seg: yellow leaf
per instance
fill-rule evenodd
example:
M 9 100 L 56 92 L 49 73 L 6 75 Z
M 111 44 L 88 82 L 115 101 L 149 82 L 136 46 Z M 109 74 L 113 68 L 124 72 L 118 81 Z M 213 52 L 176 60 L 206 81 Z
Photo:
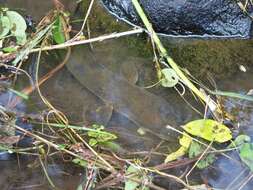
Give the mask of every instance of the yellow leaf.
M 191 137 L 185 133 L 183 133 L 183 135 L 179 140 L 179 144 L 181 145 L 179 149 L 176 151 L 168 155 L 165 160 L 165 163 L 167 163 L 171 161 L 175 160 L 180 157 L 184 155 L 188 152 L 188 148 L 189 148 L 192 141 Z
M 229 128 L 228 128 L 224 125 L 214 120 L 208 119 L 202 119 L 198 120 L 192 121 L 188 123 L 183 127 L 185 131 L 192 135 L 197 136 L 209 141 L 215 141 L 221 143 L 231 140 L 232 138 L 231 132 Z

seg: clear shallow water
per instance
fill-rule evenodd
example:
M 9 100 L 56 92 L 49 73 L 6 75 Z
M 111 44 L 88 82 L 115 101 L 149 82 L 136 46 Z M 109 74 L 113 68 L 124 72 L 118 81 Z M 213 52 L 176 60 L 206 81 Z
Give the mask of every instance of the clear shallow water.
M 224 75 L 220 80 L 216 81 L 220 89 L 242 92 L 246 92 L 253 88 L 252 68 L 249 65 L 247 73 L 237 72 L 239 64 L 250 65 L 252 60 L 248 55 L 253 52 L 253 48 L 250 41 L 210 41 L 178 40 L 167 44 L 168 48 L 176 51 L 171 52 L 182 65 L 189 64 L 189 69 L 193 71 L 192 75 L 211 71 L 215 78 L 221 78 L 214 71 L 218 71 Z M 156 82 L 154 66 L 152 62 L 152 51 L 144 49 L 145 45 L 137 46 L 142 40 L 140 35 L 123 39 L 119 39 L 93 44 L 91 53 L 82 53 L 87 56 L 81 60 L 82 64 L 88 63 L 95 57 L 97 62 L 115 73 L 119 73 L 122 64 L 126 64 L 134 62 L 137 68 L 139 78 L 137 84 L 140 86 L 147 86 Z M 71 74 L 67 68 L 64 68 L 48 81 L 41 88 L 42 92 L 53 105 L 67 115 L 71 123 L 82 124 L 89 122 L 87 116 L 86 112 L 90 110 L 98 108 L 105 105 L 104 101 L 85 87 Z M 1 189 L 51 189 L 47 183 L 40 168 L 36 169 L 28 169 L 26 159 L 21 159 L 21 169 L 18 168 L 17 159 L 15 158 L 11 161 L 1 161 L 0 164 L 4 171 L 0 173 L 0 185 Z M 107 125 L 108 129 L 114 132 L 117 132 L 121 139 L 120 143 L 131 150 L 149 150 L 160 142 L 159 138 L 152 135 L 141 137 L 136 132 L 138 126 L 126 117 L 114 110 L 110 119 Z M 235 178 L 245 167 L 240 164 L 235 164 L 235 161 L 230 161 L 220 156 L 217 161 L 210 170 L 205 170 L 201 176 L 207 180 L 213 185 L 223 189 L 234 187 L 234 189 L 238 189 L 238 186 L 234 186 L 231 182 L 231 178 Z M 83 171 L 72 167 L 52 162 L 53 166 L 49 166 L 50 174 L 59 188 L 69 190 L 75 189 L 81 180 L 80 174 Z M 177 124 L 181 124 L 198 117 L 173 90 L 158 88 L 151 88 L 150 92 L 173 103 L 172 107 L 178 115 Z M 232 110 L 237 117 L 241 124 L 240 130 L 253 135 L 251 128 L 253 122 L 253 112 L 248 102 L 237 101 L 229 101 L 226 103 L 228 110 Z M 38 4 L 29 0 L 19 1 L 10 0 L 9 3 L 16 7 L 23 7 L 29 10 L 29 14 L 40 16 L 50 9 L 50 1 L 38 7 Z M 45 107 L 35 92 L 31 97 L 30 101 L 26 102 L 26 113 L 33 113 L 45 109 Z M 61 61 L 56 57 L 43 58 L 41 65 L 41 74 L 49 71 L 52 65 Z M 101 27 L 91 26 L 96 35 L 105 33 L 103 23 Z M 248 174 L 246 170 L 240 178 L 236 179 L 236 184 L 239 184 L 245 180 Z M 194 172 L 191 176 L 195 181 L 199 181 L 200 177 L 200 172 Z M 27 81 L 20 81 L 19 88 L 27 85 Z M 248 183 L 243 189 L 252 189 L 251 183 Z M 173 172 L 177 173 L 184 171 L 179 169 Z M 158 183 L 163 183 L 166 188 L 167 184 L 160 180 Z M 235 58 L 238 64 L 231 63 Z M 158 163 L 162 160 L 154 160 L 154 163 Z M 197 103 L 193 101 L 193 104 L 198 107 Z M 230 63 L 224 67 L 223 63 Z M 201 68 L 200 73 L 195 71 Z M 240 46 L 240 50 L 235 48 Z M 171 136 L 176 135 L 171 132 Z M 229 48 L 234 47 L 233 51 Z M 198 64 L 203 61 L 202 65 Z M 165 135 L 170 132 L 166 131 Z

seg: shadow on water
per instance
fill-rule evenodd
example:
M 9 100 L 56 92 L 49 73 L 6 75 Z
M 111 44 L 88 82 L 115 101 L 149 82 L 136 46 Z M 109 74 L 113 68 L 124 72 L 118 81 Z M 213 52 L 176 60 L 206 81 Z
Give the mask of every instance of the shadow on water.
M 80 50 L 74 49 L 67 66 L 41 86 L 42 93 L 55 107 L 67 115 L 71 123 L 88 125 L 95 122 L 101 123 L 120 137 L 119 143 L 128 149 L 136 151 L 149 150 L 160 143 L 160 134 L 171 141 L 174 148 L 177 135 L 165 129 L 165 124 L 170 124 L 176 127 L 195 118 L 203 117 L 194 113 L 172 89 L 163 89 L 159 86 L 149 89 L 141 88 L 153 84 L 157 81 L 154 67 L 151 48 L 147 47 L 146 40 L 141 35 L 122 39 L 116 39 L 91 45 Z M 246 92 L 252 88 L 252 69 L 253 53 L 252 41 L 232 40 L 213 41 L 201 40 L 170 40 L 166 44 L 172 55 L 179 64 L 187 68 L 195 76 L 201 79 L 208 72 L 213 75 L 217 82 L 217 86 L 231 91 Z M 28 169 L 28 158 L 21 157 L 21 169 L 18 166 L 16 157 L 9 161 L 1 161 L 0 189 L 50 189 L 40 168 L 36 169 Z M 247 178 L 249 172 L 241 163 L 228 160 L 220 156 L 215 164 L 202 172 L 196 171 L 191 176 L 197 182 L 201 181 L 200 176 L 205 179 L 214 187 L 225 189 L 237 189 Z M 52 165 L 48 166 L 50 176 L 55 180 L 56 185 L 62 189 L 75 189 L 80 180 L 80 170 L 52 161 Z M 226 100 L 226 106 L 229 112 L 233 113 L 242 126 L 238 130 L 242 133 L 253 135 L 251 128 L 253 124 L 253 113 L 249 103 L 236 100 Z M 112 17 L 96 4 L 96 8 L 90 17 L 99 19 L 90 25 L 92 34 L 96 35 L 113 32 L 115 28 L 120 31 L 128 27 L 120 23 L 115 23 Z M 9 7 L 23 7 L 37 19 L 52 7 L 49 0 L 38 3 L 30 0 L 20 1 L 8 0 Z M 32 113 L 46 109 L 35 92 L 20 110 L 23 112 Z M 47 72 L 60 61 L 58 55 L 53 52 L 50 58 L 44 57 L 41 61 L 40 75 Z M 146 127 L 154 132 L 141 137 L 137 132 L 138 127 Z M 248 73 L 238 72 L 240 64 L 246 65 Z M 74 7 L 70 1 L 64 0 L 66 7 L 73 11 Z M 241 189 L 245 190 L 251 189 L 253 182 L 249 182 Z M 27 85 L 27 81 L 19 81 L 20 88 Z M 191 94 L 189 100 L 195 106 L 200 109 L 198 103 L 191 100 Z M 238 160 L 238 155 L 231 152 L 231 157 Z M 180 174 L 183 170 L 179 169 L 173 172 Z M 0 96 L 1 102 L 6 102 L 3 96 Z M 161 159 L 153 161 L 158 164 Z M 166 182 L 163 186 L 168 187 Z M 245 171 L 240 176 L 241 171 Z M 112 31 L 108 30 L 108 26 Z

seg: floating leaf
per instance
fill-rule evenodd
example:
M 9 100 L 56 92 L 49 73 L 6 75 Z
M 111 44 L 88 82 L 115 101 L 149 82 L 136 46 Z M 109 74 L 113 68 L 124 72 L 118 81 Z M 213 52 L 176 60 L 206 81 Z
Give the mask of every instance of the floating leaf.
M 239 151 L 240 152 L 239 154 L 242 161 L 249 167 L 252 172 L 253 170 L 253 143 L 247 143 L 243 144 Z
M 228 128 L 224 125 L 219 123 L 219 122 L 209 119 L 202 119 L 198 120 L 192 121 L 183 126 L 184 130 L 191 134 L 192 135 L 197 136 L 209 141 L 215 141 L 221 143 L 231 140 L 232 138 L 231 132 L 229 128 Z
M 205 151 L 206 147 L 204 147 L 204 146 L 197 142 L 193 141 L 191 144 L 191 145 L 188 152 L 189 156 L 189 158 L 194 158 L 200 155 Z M 198 161 L 197 166 L 200 169 L 206 168 L 207 167 L 215 161 L 215 155 L 213 154 L 209 154 L 205 156 L 205 157 Z
M 172 153 L 167 156 L 165 160 L 165 163 L 167 163 L 171 161 L 175 160 L 184 155 L 187 153 L 189 148 L 192 141 L 191 137 L 190 137 L 185 133 L 182 134 L 184 135 L 180 138 L 179 143 L 181 145 L 179 149 Z
M 162 69 L 162 71 L 161 71 L 164 78 L 162 78 L 161 83 L 162 86 L 165 87 L 173 87 L 178 83 L 179 79 L 176 73 L 173 69 L 169 68 L 164 68 L 166 69 Z
M 11 28 L 11 26 L 12 26 L 10 21 L 8 17 L 6 16 L 0 16 L 0 39 L 6 36 L 9 32 Z
M 56 19 L 55 23 L 54 23 L 52 31 L 53 35 L 53 37 L 54 41 L 58 44 L 60 44 L 65 42 L 64 28 L 63 19 L 60 17 L 62 16 L 58 16 Z

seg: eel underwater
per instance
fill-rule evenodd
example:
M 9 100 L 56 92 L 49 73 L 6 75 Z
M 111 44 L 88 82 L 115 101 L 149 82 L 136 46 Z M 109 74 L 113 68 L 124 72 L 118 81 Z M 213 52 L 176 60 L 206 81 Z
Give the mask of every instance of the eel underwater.
M 149 92 L 145 89 L 139 87 L 129 82 L 120 75 L 111 71 L 103 65 L 98 63 L 95 58 L 89 50 L 88 48 L 75 47 L 74 48 L 67 64 L 67 68 L 80 83 L 95 95 L 105 102 L 113 105 L 113 109 L 126 117 L 138 126 L 146 128 L 154 132 L 162 132 L 167 124 L 174 126 L 176 125 L 179 118 L 178 110 L 172 106 L 174 103 L 166 100 Z M 85 53 L 81 52 L 85 50 Z

